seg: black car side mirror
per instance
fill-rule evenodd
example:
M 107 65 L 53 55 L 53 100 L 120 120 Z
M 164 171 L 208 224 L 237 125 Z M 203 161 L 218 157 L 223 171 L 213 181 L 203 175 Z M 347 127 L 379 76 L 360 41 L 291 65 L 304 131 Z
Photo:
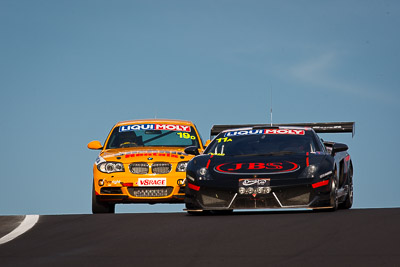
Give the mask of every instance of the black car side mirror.
M 198 148 L 195 146 L 188 146 L 190 147 L 186 147 L 184 150 L 185 153 L 187 154 L 194 155 L 196 156 L 200 154 Z
M 348 150 L 348 146 L 346 144 L 340 143 L 334 143 L 332 147 L 332 154 L 334 154 L 338 152 L 348 151 L 346 150 Z

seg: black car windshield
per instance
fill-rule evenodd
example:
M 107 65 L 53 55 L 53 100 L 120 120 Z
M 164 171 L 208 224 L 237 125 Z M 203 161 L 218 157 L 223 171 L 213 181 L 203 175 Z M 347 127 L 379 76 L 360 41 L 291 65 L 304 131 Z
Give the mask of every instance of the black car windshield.
M 256 130 L 244 130 L 232 131 L 219 134 L 207 148 L 203 153 L 207 154 L 235 156 L 246 155 L 264 155 L 283 154 L 302 153 L 320 151 L 315 141 L 315 136 L 312 131 L 300 130 L 295 131 L 290 129 L 281 130 L 277 129 L 258 129 Z
M 136 124 L 132 125 L 127 125 L 115 127 L 110 136 L 105 149 L 123 148 L 126 147 L 153 147 L 157 146 L 170 147 L 180 147 L 195 146 L 199 147 L 199 143 L 197 135 L 193 127 L 184 125 L 173 125 L 151 124 Z

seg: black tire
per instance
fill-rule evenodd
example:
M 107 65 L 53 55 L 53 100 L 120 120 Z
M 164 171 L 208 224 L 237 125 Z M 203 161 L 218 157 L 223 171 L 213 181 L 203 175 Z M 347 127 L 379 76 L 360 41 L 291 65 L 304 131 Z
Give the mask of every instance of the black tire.
M 337 191 L 338 193 L 337 184 L 337 178 L 336 180 L 337 174 L 336 176 L 337 172 L 335 169 L 335 174 L 331 181 L 331 185 L 330 200 L 330 207 L 331 205 L 330 211 L 335 211 L 337 210 L 339 205 L 338 202 Z
M 233 210 L 231 209 L 227 210 L 212 210 L 211 213 L 217 215 L 229 215 L 233 213 Z
M 344 209 L 349 209 L 352 207 L 353 203 L 353 177 L 352 170 L 350 167 L 349 173 L 348 184 L 347 182 L 348 188 L 348 193 L 344 202 L 339 205 L 339 208 Z
M 199 216 L 207 214 L 205 211 L 193 212 L 195 211 L 187 211 L 187 214 L 191 216 Z
M 93 184 L 92 191 L 92 212 L 93 214 L 104 213 L 115 213 L 115 203 L 99 202 L 97 200 L 94 188 L 94 186 Z
M 208 214 L 211 212 L 207 211 L 201 210 L 203 211 L 187 211 L 187 214 L 196 216 Z M 193 203 L 185 203 L 185 205 L 186 209 L 191 210 L 200 210 L 201 208 L 192 204 Z

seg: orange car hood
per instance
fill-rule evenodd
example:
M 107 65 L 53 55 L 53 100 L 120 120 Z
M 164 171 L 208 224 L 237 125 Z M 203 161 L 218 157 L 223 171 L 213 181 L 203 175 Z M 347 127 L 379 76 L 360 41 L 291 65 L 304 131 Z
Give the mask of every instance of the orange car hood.
M 133 148 L 109 149 L 101 152 L 100 155 L 104 160 L 109 161 L 116 161 L 124 163 L 153 160 L 151 161 L 165 161 L 172 162 L 187 161 L 194 157 L 185 153 L 184 152 L 184 148 L 180 147 L 147 147 L 141 148 L 135 147 Z

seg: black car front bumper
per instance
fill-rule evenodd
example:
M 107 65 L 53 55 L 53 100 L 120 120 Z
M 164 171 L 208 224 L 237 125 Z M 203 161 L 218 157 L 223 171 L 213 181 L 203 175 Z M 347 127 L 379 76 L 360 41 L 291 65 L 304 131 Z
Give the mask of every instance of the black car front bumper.
M 285 186 L 271 186 L 271 191 L 266 194 L 240 194 L 237 188 L 226 188 L 205 186 L 200 186 L 199 190 L 194 190 L 187 187 L 185 199 L 185 203 L 188 203 L 187 207 L 192 207 L 193 209 L 206 210 L 220 210 L 243 209 L 258 209 L 281 208 L 326 208 L 330 207 L 330 193 L 329 186 L 321 188 L 314 188 L 310 182 L 309 184 L 301 184 Z

